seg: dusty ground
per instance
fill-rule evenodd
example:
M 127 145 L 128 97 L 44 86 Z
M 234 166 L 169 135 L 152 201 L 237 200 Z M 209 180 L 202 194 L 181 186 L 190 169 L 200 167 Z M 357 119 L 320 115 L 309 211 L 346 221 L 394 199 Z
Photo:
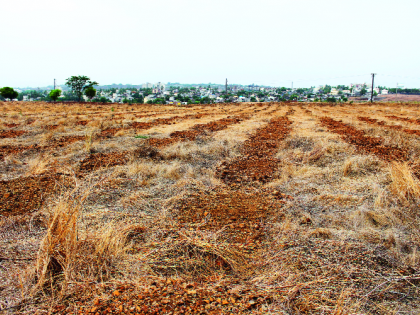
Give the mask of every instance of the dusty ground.
M 376 101 L 381 102 L 412 102 L 416 103 L 420 102 L 420 95 L 415 95 L 395 94 L 389 94 L 387 95 L 378 95 L 375 99 Z M 350 100 L 354 100 L 355 101 L 360 100 L 363 98 L 357 97 L 351 97 Z M 363 99 L 365 102 L 367 99 L 365 96 Z
M 420 108 L 413 103 L 346 104 L 342 105 L 263 103 L 209 105 L 186 107 L 139 105 L 87 105 L 7 102 L 0 105 L 0 312 L 7 314 L 377 314 L 419 314 L 420 278 Z

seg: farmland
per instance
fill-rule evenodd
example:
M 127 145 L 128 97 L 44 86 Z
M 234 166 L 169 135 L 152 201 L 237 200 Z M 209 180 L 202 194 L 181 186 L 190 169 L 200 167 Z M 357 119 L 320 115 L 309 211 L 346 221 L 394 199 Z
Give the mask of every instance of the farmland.
M 409 103 L 348 104 L 308 103 L 252 103 L 185 106 L 70 104 L 0 102 L 0 312 L 18 314 L 359 314 L 417 313 L 420 300 L 420 107 Z

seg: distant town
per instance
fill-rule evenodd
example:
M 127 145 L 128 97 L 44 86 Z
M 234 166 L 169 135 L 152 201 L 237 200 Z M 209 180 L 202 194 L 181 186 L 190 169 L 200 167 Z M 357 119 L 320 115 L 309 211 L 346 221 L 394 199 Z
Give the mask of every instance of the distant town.
M 370 100 L 372 88 L 370 84 L 362 83 L 335 86 L 325 85 L 308 88 L 293 88 L 250 85 L 240 85 L 200 84 L 158 83 L 147 83 L 140 85 L 129 85 L 117 84 L 93 87 L 98 91 L 94 97 L 83 96 L 84 101 L 119 103 L 173 104 L 177 105 L 222 103 L 291 101 L 306 102 L 346 102 L 353 98 Z M 54 88 L 61 91 L 58 101 L 64 102 L 69 101 L 77 101 L 77 96 L 66 85 L 61 86 L 51 86 L 43 88 L 14 88 L 18 95 L 15 101 L 51 101 L 49 94 Z M 385 95 L 398 93 L 402 94 L 419 95 L 420 89 L 389 88 L 378 86 L 373 89 L 373 99 Z

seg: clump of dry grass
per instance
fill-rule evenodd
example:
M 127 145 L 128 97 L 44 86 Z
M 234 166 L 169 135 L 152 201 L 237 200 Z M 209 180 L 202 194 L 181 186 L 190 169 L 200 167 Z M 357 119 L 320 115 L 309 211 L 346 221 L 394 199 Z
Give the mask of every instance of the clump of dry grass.
M 162 150 L 162 155 L 164 159 L 177 159 L 185 161 L 212 160 L 217 160 L 232 157 L 238 154 L 239 147 L 237 142 L 233 140 L 225 140 L 221 141 L 213 140 L 205 140 L 200 143 L 201 139 L 196 140 L 198 141 L 192 142 L 182 142 L 176 143 Z
M 387 226 L 389 224 L 389 220 L 384 214 L 374 211 L 369 210 L 362 208 L 360 209 L 355 211 L 350 215 L 350 219 L 353 223 L 356 228 L 375 227 L 377 227 L 375 228 Z
M 331 239 L 332 237 L 332 231 L 331 233 L 330 229 L 324 228 L 317 228 L 317 229 L 310 231 L 308 235 L 309 237 L 327 239 Z
M 90 153 L 92 150 L 92 148 L 93 142 L 97 135 L 98 131 L 97 129 L 93 129 L 86 131 L 85 138 L 84 148 L 86 152 Z
M 111 224 L 98 231 L 82 234 L 79 229 L 82 204 L 90 191 L 84 191 L 82 195 L 72 196 L 73 192 L 61 198 L 52 209 L 48 225 L 47 233 L 41 243 L 36 264 L 37 289 L 59 284 L 64 288 L 71 281 L 103 281 L 109 278 L 116 271 L 115 266 L 124 261 L 125 255 L 129 247 L 127 243 L 128 230 L 122 230 Z
M 51 141 L 54 137 L 57 131 L 55 130 L 50 130 L 52 131 L 48 131 L 43 134 L 41 138 L 41 143 L 45 144 L 44 145 Z
M 81 206 L 64 200 L 58 203 L 50 220 L 47 233 L 40 246 L 36 267 L 38 285 L 43 286 L 48 282 L 52 284 L 65 270 L 69 270 L 69 266 L 73 261 L 77 246 L 77 222 Z
M 223 241 L 223 233 L 217 232 L 208 232 L 193 229 L 189 230 L 183 230 L 173 231 L 175 237 L 171 237 L 165 242 L 151 255 L 147 258 L 147 262 L 156 273 L 163 275 L 173 275 L 177 274 L 187 278 L 191 278 L 195 279 L 215 275 L 234 273 L 243 276 L 249 275 L 250 270 L 248 260 L 246 254 L 238 249 L 233 247 L 228 243 Z
M 392 217 L 394 221 L 404 225 L 405 227 L 409 229 L 413 237 L 420 241 L 420 234 L 419 230 L 420 224 L 420 213 L 419 209 L 420 199 L 420 183 L 419 179 L 415 177 L 410 167 L 407 163 L 392 162 L 390 166 L 391 183 L 389 186 L 390 193 L 396 197 L 399 204 L 397 206 L 389 207 L 383 211 L 387 211 L 388 215 Z
M 362 156 L 354 156 L 350 157 L 344 162 L 343 169 L 343 177 L 349 176 L 353 176 L 368 175 L 368 174 L 380 171 L 382 164 L 379 159 L 369 156 L 364 155 Z
M 21 165 L 24 163 L 20 160 L 19 160 L 15 154 L 13 154 L 6 156 L 4 159 L 5 165 Z
M 391 192 L 396 195 L 399 200 L 405 204 L 409 204 L 411 202 L 418 203 L 420 200 L 420 181 L 414 176 L 412 171 L 408 164 L 404 163 L 392 162 L 390 168 L 391 179 L 392 181 L 390 187 Z
M 148 161 L 136 161 L 126 166 L 125 167 L 127 175 L 132 176 L 137 176 L 143 180 L 149 180 L 156 177 L 160 177 L 168 179 L 177 180 L 181 178 L 183 173 L 185 173 L 185 170 L 182 165 L 178 162 L 174 162 L 167 164 L 158 164 Z
M 41 155 L 29 160 L 28 163 L 28 169 L 27 173 L 30 175 L 39 175 L 44 173 L 48 170 L 52 160 L 51 156 L 47 155 L 45 156 L 41 154 Z
M 128 134 L 130 133 L 129 130 L 125 129 L 120 129 L 122 130 L 117 131 L 114 136 L 117 137 L 123 136 Z

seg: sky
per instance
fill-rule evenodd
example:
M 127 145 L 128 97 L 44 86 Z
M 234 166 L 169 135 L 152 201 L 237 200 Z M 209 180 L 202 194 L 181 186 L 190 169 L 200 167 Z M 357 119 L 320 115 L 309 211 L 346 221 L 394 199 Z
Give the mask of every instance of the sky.
M 31 87 L 52 85 L 55 77 L 60 85 L 71 75 L 85 75 L 103 85 L 116 83 L 129 84 L 141 84 L 146 82 L 213 83 L 224 84 L 226 77 L 231 84 L 250 84 L 291 87 L 303 87 L 370 82 L 372 72 L 377 74 L 374 84 L 393 87 L 398 83 L 408 88 L 420 88 L 420 64 L 419 60 L 420 0 L 356 0 L 348 1 L 326 0 L 176 0 L 14 0 L 0 2 L 2 39 L 0 43 L 0 86 Z

